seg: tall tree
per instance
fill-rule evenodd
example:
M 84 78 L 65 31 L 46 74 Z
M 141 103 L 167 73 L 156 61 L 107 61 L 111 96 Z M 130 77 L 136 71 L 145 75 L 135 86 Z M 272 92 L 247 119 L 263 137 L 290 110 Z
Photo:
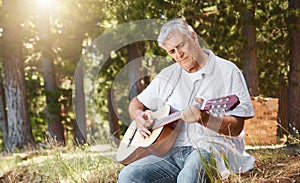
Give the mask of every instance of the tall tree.
M 4 81 L 5 95 L 7 111 L 7 119 L 8 123 L 6 131 L 7 136 L 5 144 L 5 148 L 9 151 L 13 151 L 17 148 L 22 148 L 30 144 L 34 144 L 34 140 L 32 135 L 30 122 L 26 100 L 26 91 L 24 70 L 22 48 L 21 24 L 22 11 L 22 1 L 18 0 L 8 1 L 10 0 L 2 0 L 3 8 L 6 13 L 6 17 L 3 29 L 3 44 L 1 44 L 6 46 L 1 49 L 2 53 L 4 73 L 5 77 Z
M 83 42 L 88 36 L 89 38 L 99 34 L 103 30 L 99 26 L 99 22 L 103 22 L 104 18 L 103 17 L 104 15 L 102 11 L 103 4 L 103 0 L 66 0 L 61 3 L 64 10 L 62 14 L 63 16 L 59 17 L 61 23 L 64 25 L 61 29 L 61 33 L 59 34 L 58 43 L 61 49 L 60 56 L 63 61 L 58 64 L 64 70 L 61 70 L 63 77 L 72 77 L 74 74 L 74 94 L 73 103 L 75 114 L 76 119 L 73 124 L 74 136 L 74 141 L 77 145 L 86 143 L 87 139 L 87 133 L 86 114 L 88 109 L 86 109 L 86 102 L 88 101 L 85 97 L 84 79 L 86 76 L 85 70 L 86 68 L 85 63 L 79 63 L 83 47 Z M 63 38 L 64 42 L 59 41 Z M 67 69 L 66 64 L 68 67 Z
M 300 1 L 298 0 L 289 0 L 289 8 L 290 12 L 289 19 L 289 23 L 290 45 L 290 69 L 288 77 L 288 104 L 289 102 L 288 109 L 288 115 L 290 126 L 291 127 L 295 127 L 299 132 L 300 130 L 300 117 L 299 119 L 300 110 L 299 106 L 300 100 L 300 56 L 299 52 L 300 50 Z M 292 132 L 291 128 L 289 132 Z
M 115 100 L 116 96 L 115 92 L 113 88 L 109 88 L 107 91 L 107 95 L 108 107 L 110 109 L 108 112 L 108 116 L 110 127 L 110 134 L 112 139 L 112 143 L 115 145 L 119 145 L 120 139 L 120 126 L 118 122 L 119 121 L 115 111 L 116 111 L 117 107 L 116 102 Z
M 149 81 L 145 80 L 144 75 L 144 69 L 142 66 L 143 57 L 145 56 L 145 51 L 146 51 L 144 42 L 134 42 L 125 46 L 126 50 L 122 53 L 127 53 L 127 55 L 122 54 L 122 55 L 130 66 L 131 67 L 127 67 L 129 84 L 129 95 L 128 97 L 129 101 L 140 93 L 145 87 Z M 120 24 L 132 21 L 145 19 L 149 15 L 149 11 L 153 10 L 154 6 L 150 5 L 154 2 L 148 2 L 140 0 L 137 1 L 133 0 L 127 1 L 115 1 L 107 2 L 109 6 L 112 6 L 111 12 L 116 13 L 113 17 L 115 16 L 119 24 Z M 109 115 L 114 115 L 109 117 L 110 119 L 110 135 L 114 137 L 114 139 L 119 139 L 120 134 L 119 132 L 120 128 L 118 123 L 118 119 L 114 116 L 116 108 L 112 106 L 116 106 L 115 101 L 113 96 L 114 94 L 114 90 L 113 88 L 107 92 L 109 92 L 107 97 L 109 106 Z M 134 30 L 134 28 L 129 26 L 127 32 L 126 36 L 131 35 L 127 33 L 129 32 L 136 33 L 137 30 Z M 140 11 L 145 11 L 142 15 Z M 130 64 L 129 62 L 134 62 L 134 64 Z M 130 36 L 135 36 L 134 34 Z M 154 11 L 151 12 L 154 13 Z
M 242 58 L 244 65 L 244 73 L 246 82 L 251 96 L 257 96 L 259 95 L 258 88 L 258 78 L 257 57 L 256 35 L 255 16 L 255 0 L 246 0 L 245 2 L 244 0 L 244 5 L 241 12 L 242 24 L 242 34 L 244 38 L 244 41 L 242 54 Z
M 146 82 L 145 84 L 143 74 L 142 60 L 144 56 L 145 52 L 145 45 L 142 43 L 133 43 L 127 46 L 128 54 L 128 63 L 134 60 L 135 64 L 131 64 L 131 67 L 128 67 L 128 75 L 130 87 L 129 94 L 130 101 L 141 92 L 144 90 Z
M 50 13 L 48 7 L 41 7 L 39 14 L 40 18 L 39 20 L 40 42 L 41 60 L 42 72 L 44 81 L 44 85 L 46 96 L 46 113 L 48 124 L 48 129 L 50 136 L 50 138 L 59 144 L 64 144 L 65 139 L 64 138 L 64 129 L 60 119 L 60 106 L 58 102 L 58 95 L 56 79 L 56 75 L 54 61 L 52 52 L 52 48 L 50 40 Z
M 2 135 L 4 143 L 5 142 L 9 141 L 7 139 L 7 129 L 8 125 L 7 120 L 7 114 L 5 108 L 6 104 L 5 103 L 5 96 L 3 84 L 2 69 L 0 71 L 0 126 L 2 130 Z

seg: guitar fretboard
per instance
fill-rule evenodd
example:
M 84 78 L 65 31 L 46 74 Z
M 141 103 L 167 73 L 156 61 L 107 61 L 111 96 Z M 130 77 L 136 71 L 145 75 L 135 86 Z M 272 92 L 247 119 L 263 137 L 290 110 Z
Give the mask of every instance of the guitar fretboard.
M 174 109 L 171 109 L 171 111 L 174 110 L 176 111 L 172 113 L 168 116 L 158 119 L 157 118 L 154 122 L 154 126 L 153 124 L 152 130 L 154 130 L 163 126 L 170 123 L 175 121 L 181 118 L 181 115 L 182 111 L 178 111 Z M 203 103 L 201 103 L 203 102 L 199 103 L 195 105 L 194 106 L 200 109 L 201 108 Z
M 175 112 L 166 117 L 158 119 L 155 119 L 154 124 L 152 128 L 152 130 L 154 130 L 163 126 L 177 120 L 181 118 L 181 111 L 176 111 L 178 112 Z

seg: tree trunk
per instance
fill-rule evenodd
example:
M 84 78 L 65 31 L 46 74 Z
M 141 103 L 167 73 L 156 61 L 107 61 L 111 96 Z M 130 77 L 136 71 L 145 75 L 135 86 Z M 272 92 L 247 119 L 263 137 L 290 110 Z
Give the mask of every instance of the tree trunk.
M 145 52 L 144 44 L 140 43 L 133 43 L 127 46 L 128 54 L 128 63 L 130 62 L 134 62 L 134 64 L 131 64 L 129 68 L 128 66 L 128 73 L 130 89 L 129 95 L 130 101 L 136 96 L 144 89 L 146 84 L 144 80 L 144 77 L 142 65 L 142 60 L 144 56 Z
M 244 62 L 244 74 L 247 85 L 251 96 L 257 96 L 259 95 L 258 88 L 258 76 L 257 59 L 257 55 L 256 34 L 256 27 L 254 23 L 255 17 L 255 6 L 254 2 L 251 1 L 249 6 L 246 5 L 244 11 L 241 12 L 242 16 L 242 22 L 243 26 L 242 30 L 243 36 L 245 40 L 244 45 L 242 57 L 242 59 Z
M 300 130 L 300 120 L 299 116 L 300 112 L 300 107 L 298 106 L 300 102 L 300 13 L 299 15 L 300 7 L 300 1 L 298 0 L 289 0 L 289 8 L 290 12 L 289 17 L 289 23 L 290 45 L 291 49 L 290 54 L 290 69 L 288 77 L 289 86 L 288 87 L 288 101 L 289 103 L 288 112 L 290 131 L 293 135 L 294 134 L 292 128 L 293 127 L 295 127 L 299 132 Z
M 120 137 L 120 126 L 118 122 L 119 122 L 115 110 L 116 112 L 117 108 L 116 103 L 114 99 L 116 98 L 114 89 L 108 89 L 107 92 L 108 107 L 109 111 L 108 115 L 110 126 L 110 134 L 112 138 L 112 141 L 114 145 L 119 145 Z
M 3 84 L 2 71 L 1 69 L 0 74 L 0 124 L 2 131 L 2 135 L 4 143 L 5 144 L 7 144 L 8 140 L 7 136 L 8 128 L 7 116 L 6 113 L 7 115 L 5 108 L 6 104 L 5 103 L 5 96 Z
M 7 141 L 5 142 L 5 146 L 6 150 L 13 152 L 17 148 L 21 149 L 26 146 L 30 145 L 34 143 L 30 122 L 28 110 L 28 106 L 26 102 L 26 91 L 24 70 L 22 48 L 22 40 L 20 32 L 21 30 L 20 24 L 20 20 L 21 15 L 18 14 L 22 3 L 21 1 L 9 1 L 3 0 L 3 7 L 7 13 L 3 31 L 4 43 L 5 47 L 2 51 L 4 71 L 5 76 L 4 83 L 6 103 L 7 113 L 7 119 L 8 123 L 7 128 Z
M 73 54 L 69 55 L 68 55 L 66 59 L 70 60 L 73 64 L 77 65 L 74 77 L 75 93 L 74 99 L 73 100 L 76 120 L 74 124 L 74 139 L 76 143 L 76 145 L 82 145 L 86 143 L 87 141 L 86 117 L 86 108 L 84 88 L 84 77 L 85 73 L 84 72 L 85 67 L 84 62 L 79 62 L 80 60 L 82 49 L 82 44 L 84 37 L 85 32 L 81 31 L 76 32 L 73 39 L 71 39 L 69 43 L 73 45 L 67 48 L 72 50 L 68 52 Z M 80 29 L 79 26 L 78 29 Z
M 50 36 L 50 29 L 49 14 L 46 10 L 43 12 L 41 12 L 40 21 L 40 28 L 41 58 L 42 72 L 44 81 L 44 85 L 46 97 L 46 114 L 48 121 L 48 129 L 51 140 L 54 140 L 55 143 L 61 144 L 65 144 L 64 134 L 64 130 L 63 126 L 61 122 L 60 113 L 60 106 L 58 102 L 57 85 L 56 83 L 55 70 L 52 54 L 51 45 L 49 40 Z
M 287 135 L 288 129 L 289 129 L 288 120 L 288 88 L 286 84 L 284 83 L 283 82 L 280 86 L 279 93 L 279 98 L 278 115 L 278 122 L 280 126 L 279 127 L 277 131 L 279 137 L 283 137 L 283 135 Z

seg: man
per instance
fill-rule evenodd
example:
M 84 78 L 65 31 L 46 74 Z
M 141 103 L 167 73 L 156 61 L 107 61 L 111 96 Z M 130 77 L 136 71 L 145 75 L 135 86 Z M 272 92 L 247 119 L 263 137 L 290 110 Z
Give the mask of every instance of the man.
M 129 107 L 129 111 L 131 118 L 135 120 L 139 134 L 146 138 L 152 133 L 147 127 L 153 124 L 153 118 L 150 112 L 145 111 L 146 109 L 157 110 L 166 103 L 177 110 L 183 110 L 181 117 L 184 122 L 181 131 L 172 148 L 162 157 L 151 155 L 131 163 L 122 170 L 119 175 L 119 182 L 138 182 L 142 183 L 149 182 L 205 182 L 209 181 L 206 165 L 210 163 L 209 159 L 214 158 L 218 172 L 222 178 L 228 177 L 232 172 L 237 173 L 243 173 L 253 168 L 255 159 L 244 151 L 243 130 L 244 120 L 254 116 L 253 108 L 247 88 L 242 74 L 238 68 L 232 63 L 215 55 L 212 51 L 200 48 L 197 35 L 191 27 L 186 22 L 181 19 L 174 19 L 164 24 L 161 29 L 158 39 L 158 44 L 177 62 L 162 70 L 144 91 L 131 101 Z M 238 96 L 240 103 L 236 108 L 231 111 L 225 113 L 225 116 L 218 116 L 211 114 L 192 106 L 203 99 L 210 99 L 224 96 L 234 94 Z

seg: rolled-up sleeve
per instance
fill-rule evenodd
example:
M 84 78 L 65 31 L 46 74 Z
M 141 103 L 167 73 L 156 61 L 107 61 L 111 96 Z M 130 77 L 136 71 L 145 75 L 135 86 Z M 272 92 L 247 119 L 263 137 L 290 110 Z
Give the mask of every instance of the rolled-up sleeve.
M 232 93 L 237 95 L 239 99 L 240 103 L 234 110 L 228 112 L 229 115 L 237 116 L 242 117 L 254 117 L 254 111 L 250 96 L 248 91 L 246 83 L 244 78 L 243 75 L 240 70 L 236 69 L 235 68 L 232 74 L 231 87 L 231 89 Z

